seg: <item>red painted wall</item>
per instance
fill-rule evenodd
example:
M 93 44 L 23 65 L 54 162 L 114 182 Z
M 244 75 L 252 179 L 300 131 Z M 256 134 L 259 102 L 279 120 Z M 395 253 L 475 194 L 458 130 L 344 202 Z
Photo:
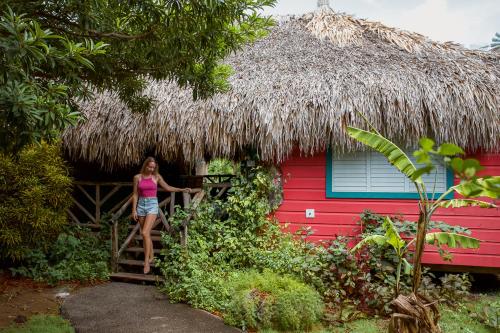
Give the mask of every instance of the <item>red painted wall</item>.
M 378 214 L 403 214 L 407 220 L 416 220 L 418 215 L 416 200 L 358 199 L 336 199 L 326 198 L 326 153 L 308 157 L 300 157 L 297 153 L 281 165 L 281 169 L 283 177 L 283 202 L 275 214 L 281 223 L 289 223 L 289 230 L 294 231 L 305 226 L 311 227 L 315 232 L 309 239 L 314 240 L 323 240 L 330 239 L 337 235 L 353 236 L 359 231 L 358 223 L 360 213 L 367 208 Z M 443 221 L 449 224 L 467 227 L 472 231 L 472 236 L 481 240 L 481 245 L 479 249 L 460 249 L 450 250 L 454 255 L 452 263 L 443 261 L 433 247 L 427 246 L 424 258 L 424 263 L 431 264 L 447 264 L 456 265 L 500 268 L 500 209 L 483 209 L 471 207 L 470 208 L 440 209 L 433 216 L 433 221 Z M 477 157 L 486 168 L 482 173 L 492 175 L 500 175 L 500 154 L 488 154 Z M 305 219 L 305 211 L 308 207 L 315 209 L 315 219 Z

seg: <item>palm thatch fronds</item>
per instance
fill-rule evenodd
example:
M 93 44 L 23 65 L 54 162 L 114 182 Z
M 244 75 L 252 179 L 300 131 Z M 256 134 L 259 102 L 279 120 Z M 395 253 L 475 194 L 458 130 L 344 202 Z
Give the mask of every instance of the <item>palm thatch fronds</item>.
M 267 37 L 248 46 L 225 61 L 235 69 L 230 79 L 231 90 L 206 100 L 193 101 L 190 89 L 181 89 L 172 82 L 151 82 L 145 93 L 156 100 L 155 108 L 146 114 L 131 114 L 115 95 L 103 93 L 80 105 L 88 121 L 64 133 L 64 147 L 71 158 L 97 162 L 108 169 L 139 163 L 145 151 L 154 151 L 158 157 L 168 160 L 180 159 L 190 161 L 206 156 L 235 157 L 247 147 L 255 148 L 263 160 L 278 162 L 286 158 L 296 146 L 305 154 L 317 153 L 331 146 L 342 152 L 361 148 L 348 138 L 344 130 L 346 124 L 359 127 L 363 123 L 356 113 L 361 111 L 388 139 L 411 146 L 422 136 L 430 136 L 439 141 L 451 141 L 472 150 L 499 151 L 500 138 L 500 54 L 491 52 L 472 51 L 450 43 L 436 43 L 421 35 L 387 27 L 381 24 L 322 9 L 314 13 L 286 19 L 274 28 Z

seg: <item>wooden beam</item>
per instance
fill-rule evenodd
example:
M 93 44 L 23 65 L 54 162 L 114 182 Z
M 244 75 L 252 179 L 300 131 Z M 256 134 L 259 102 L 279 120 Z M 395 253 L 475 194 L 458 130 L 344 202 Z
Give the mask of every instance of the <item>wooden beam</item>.
M 118 209 L 126 202 L 131 199 L 132 195 L 131 193 L 130 195 L 126 197 L 123 199 L 109 210 L 109 213 L 113 213 Z
M 98 224 L 100 223 L 101 211 L 100 192 L 100 185 L 98 184 L 96 185 L 95 200 L 95 211 L 96 223 Z
M 71 200 L 72 198 L 73 204 L 74 202 L 77 206 L 79 208 L 88 216 L 93 223 L 96 223 L 94 216 L 87 211 L 84 206 L 80 204 L 77 200 L 72 197 Z
M 116 186 L 102 199 L 101 204 L 101 205 L 103 204 L 114 194 L 121 188 L 122 188 L 122 185 L 118 185 Z
M 88 199 L 89 199 L 95 206 L 96 202 L 92 196 L 90 196 L 86 190 L 81 185 L 77 184 L 77 188 L 79 188 Z
M 215 197 L 216 199 L 221 197 L 223 193 L 224 194 L 225 193 L 227 189 L 229 189 L 228 185 L 227 187 L 225 187 L 221 188 Z
M 132 197 L 130 197 L 122 206 L 115 214 L 114 213 L 111 220 L 114 221 L 118 220 L 127 208 L 132 201 Z
M 174 215 L 175 211 L 175 192 L 171 192 L 170 195 L 171 199 L 170 204 L 169 216 L 172 217 Z
M 118 238 L 118 222 L 114 220 L 111 231 L 111 237 L 112 245 L 111 243 L 112 250 L 111 248 L 112 254 L 112 272 L 117 272 L 118 268 L 118 257 L 119 259 L 118 243 L 119 239 Z
M 133 228 L 131 233 L 128 236 L 120 248 L 117 252 L 117 258 L 119 258 L 119 257 L 128 246 L 131 241 L 134 237 L 137 232 L 140 228 L 140 224 L 138 223 L 137 222 L 134 228 Z M 114 223 L 117 224 L 117 222 Z
M 70 209 L 66 209 L 66 213 L 70 216 L 73 221 L 78 224 L 82 224 L 81 223 L 76 216 L 72 213 Z
M 159 203 L 159 208 L 165 207 L 166 205 L 170 203 L 171 197 L 169 197 Z

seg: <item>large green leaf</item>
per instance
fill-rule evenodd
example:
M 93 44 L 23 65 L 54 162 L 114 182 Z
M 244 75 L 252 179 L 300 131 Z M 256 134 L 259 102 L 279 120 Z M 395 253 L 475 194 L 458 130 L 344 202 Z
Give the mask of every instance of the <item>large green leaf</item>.
M 494 176 L 490 177 L 481 178 L 470 180 L 454 186 L 453 189 L 458 193 L 466 197 L 488 197 L 494 199 L 499 198 L 500 194 L 500 176 Z
M 419 183 L 423 182 L 420 177 L 421 176 L 413 178 L 414 173 L 416 172 L 416 168 L 407 155 L 396 145 L 379 134 L 348 126 L 347 128 L 347 132 L 351 137 L 376 150 L 385 156 L 391 164 L 413 181 Z
M 479 248 L 480 242 L 478 239 L 471 237 L 454 233 L 442 232 L 434 232 L 426 234 L 426 241 L 428 244 L 435 245 L 439 246 L 446 245 L 451 248 Z
M 412 272 L 413 268 L 413 267 L 407 260 L 403 258 L 402 261 L 403 266 L 403 270 L 404 274 L 408 275 Z
M 383 225 L 386 232 L 385 236 L 387 243 L 391 245 L 399 255 L 401 249 L 405 247 L 405 242 L 401 237 L 398 231 L 388 216 L 386 216 L 384 220 L 384 224 Z
M 439 207 L 448 208 L 457 208 L 473 206 L 477 206 L 481 208 L 494 208 L 498 207 L 495 204 L 483 201 L 470 199 L 451 199 L 453 200 L 448 200 L 440 202 L 438 205 Z
M 354 252 L 358 250 L 364 246 L 365 245 L 372 244 L 376 244 L 380 246 L 385 245 L 386 243 L 386 237 L 381 235 L 372 235 L 363 239 L 352 248 L 351 251 Z

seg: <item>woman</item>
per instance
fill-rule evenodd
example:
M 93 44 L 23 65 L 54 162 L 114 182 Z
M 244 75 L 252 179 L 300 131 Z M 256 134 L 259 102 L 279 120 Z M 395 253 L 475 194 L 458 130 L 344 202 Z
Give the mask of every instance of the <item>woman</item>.
M 148 157 L 144 162 L 141 169 L 140 174 L 135 175 L 133 181 L 133 194 L 132 211 L 133 219 L 139 222 L 141 227 L 141 234 L 143 238 L 144 256 L 144 275 L 150 272 L 150 264 L 154 261 L 153 244 L 151 238 L 151 230 L 158 214 L 158 209 L 157 188 L 159 184 L 165 191 L 174 192 L 182 192 L 191 193 L 191 189 L 187 188 L 182 189 L 170 186 L 163 179 L 158 170 L 158 165 L 156 161 L 153 157 Z

